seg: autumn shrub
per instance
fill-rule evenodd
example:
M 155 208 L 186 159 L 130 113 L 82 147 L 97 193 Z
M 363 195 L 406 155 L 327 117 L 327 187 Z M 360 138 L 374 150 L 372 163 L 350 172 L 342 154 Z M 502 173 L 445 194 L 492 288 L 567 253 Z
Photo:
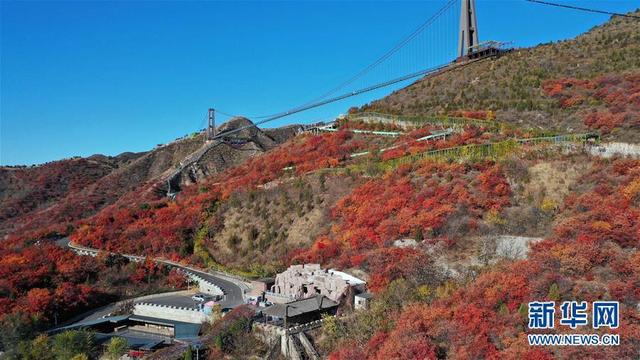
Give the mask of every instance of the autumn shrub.
M 420 356 L 431 358 L 436 354 L 438 358 L 514 358 L 537 359 L 566 358 L 635 358 L 640 344 L 640 318 L 635 315 L 637 303 L 640 299 L 640 274 L 638 245 L 640 245 L 640 207 L 628 199 L 629 189 L 633 189 L 640 178 L 640 161 L 619 159 L 612 162 L 596 162 L 591 170 L 579 180 L 578 186 L 590 185 L 592 190 L 568 196 L 563 207 L 563 220 L 557 224 L 551 237 L 534 245 L 527 259 L 500 263 L 447 295 L 425 302 L 404 306 L 393 325 L 380 326 L 383 336 L 369 332 L 369 338 L 374 350 L 370 353 L 362 342 L 356 343 L 348 336 L 330 357 L 334 359 L 345 359 L 349 356 L 371 359 Z M 609 332 L 620 334 L 621 346 L 607 347 L 556 348 L 552 349 L 530 347 L 526 340 L 527 327 L 526 304 L 531 301 L 566 301 L 618 300 L 621 306 L 620 327 Z M 553 333 L 576 332 L 557 324 Z M 590 330 L 598 333 L 602 330 Z
M 406 165 L 366 182 L 338 201 L 332 211 L 332 217 L 335 223 L 330 234 L 318 238 L 311 248 L 292 254 L 293 261 L 306 262 L 328 262 L 344 267 L 356 266 L 363 268 L 372 275 L 369 284 L 370 289 L 378 290 L 383 288 L 394 279 L 407 276 L 407 270 L 414 258 L 426 255 L 417 250 L 392 248 L 393 241 L 416 234 L 419 228 L 425 242 L 453 246 L 456 237 L 464 233 L 459 231 L 462 226 L 471 232 L 489 211 L 499 213 L 510 201 L 510 188 L 499 165 L 493 163 L 457 164 L 429 161 L 425 161 L 413 166 Z
M 562 108 L 578 108 L 584 124 L 590 128 L 599 130 L 603 133 L 607 134 L 618 128 L 632 128 L 640 125 L 640 108 L 639 104 L 640 94 L 640 74 L 633 73 L 629 74 L 611 74 L 600 76 L 592 80 L 564 79 L 547 80 L 542 85 L 543 92 L 556 99 Z

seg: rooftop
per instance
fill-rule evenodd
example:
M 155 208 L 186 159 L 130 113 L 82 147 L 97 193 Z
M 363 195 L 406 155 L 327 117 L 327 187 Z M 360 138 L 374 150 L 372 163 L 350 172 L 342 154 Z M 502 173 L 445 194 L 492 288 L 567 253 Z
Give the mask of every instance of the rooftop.
M 184 322 L 152 317 L 136 315 L 124 315 L 122 316 L 114 316 L 79 322 L 63 327 L 50 330 L 51 333 L 55 333 L 68 330 L 89 328 L 103 324 L 110 323 L 117 324 L 122 323 L 128 320 L 135 321 L 164 326 L 173 327 L 176 340 L 177 339 L 188 339 L 197 338 L 202 324 Z
M 322 309 L 329 309 L 338 306 L 338 303 L 322 295 L 316 295 L 316 296 L 304 299 L 294 301 L 284 304 L 276 304 L 269 307 L 262 312 L 267 315 L 283 318 L 285 317 L 285 310 L 288 317 L 293 317 L 307 313 L 318 311 Z
M 172 326 L 174 329 L 174 335 L 176 339 L 188 339 L 197 338 L 201 328 L 201 324 L 184 322 L 166 319 L 163 319 L 145 316 L 137 315 L 131 315 L 128 320 L 144 322 L 151 324 L 161 325 L 166 326 Z
M 52 329 L 47 332 L 52 333 L 56 333 L 68 330 L 80 329 L 94 326 L 106 323 L 112 323 L 116 324 L 125 320 L 129 318 L 128 314 L 121 316 L 114 316 L 95 319 L 89 320 L 85 320 L 62 327 Z
M 152 350 L 156 348 L 164 342 L 164 338 L 160 336 L 156 336 L 148 334 L 140 333 L 129 332 L 125 331 L 120 333 L 109 333 L 111 334 L 97 333 L 95 335 L 97 343 L 107 343 L 111 338 L 118 337 L 125 339 L 127 342 L 127 347 L 131 349 Z
M 371 299 L 373 298 L 373 294 L 366 292 L 358 294 L 357 294 L 354 296 L 366 299 Z
M 362 280 L 344 272 L 339 271 L 332 269 L 331 268 L 328 272 L 333 275 L 340 277 L 347 282 L 352 285 L 358 285 L 365 284 L 366 282 Z
M 306 264 L 292 265 L 283 273 L 278 274 L 278 276 L 287 272 L 296 274 L 296 276 L 308 276 L 312 275 L 315 276 L 319 276 L 326 275 L 338 277 L 342 279 L 351 285 L 355 285 L 366 284 L 366 282 L 354 276 L 344 272 L 333 269 L 325 270 L 320 267 L 320 264 L 308 263 Z

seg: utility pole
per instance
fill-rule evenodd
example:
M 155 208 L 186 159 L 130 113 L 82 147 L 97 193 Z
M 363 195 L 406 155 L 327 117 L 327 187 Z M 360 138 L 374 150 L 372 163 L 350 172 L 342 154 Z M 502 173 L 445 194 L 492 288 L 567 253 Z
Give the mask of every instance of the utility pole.
M 285 348 L 285 356 L 288 360 L 290 354 L 289 341 L 289 329 L 287 319 L 288 321 L 288 313 L 289 307 L 292 305 L 285 304 L 285 311 L 284 322 L 286 347 Z
M 208 112 L 208 119 L 207 136 L 207 140 L 214 140 L 212 139 L 216 136 L 215 115 L 215 109 L 209 107 Z
M 292 305 L 285 304 L 285 313 L 284 324 L 285 330 L 289 331 L 288 330 L 288 326 L 287 322 L 288 318 L 288 311 L 291 306 Z
M 473 47 L 477 46 L 479 42 L 478 40 L 476 12 L 475 0 L 461 0 L 461 8 L 459 32 L 458 51 L 458 57 L 463 57 L 474 51 Z

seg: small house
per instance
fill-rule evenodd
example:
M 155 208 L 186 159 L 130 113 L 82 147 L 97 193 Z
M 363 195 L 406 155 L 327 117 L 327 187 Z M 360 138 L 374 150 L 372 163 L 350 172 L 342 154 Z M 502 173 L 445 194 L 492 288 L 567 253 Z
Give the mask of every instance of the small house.
M 369 309 L 371 300 L 372 300 L 373 296 L 371 293 L 365 292 L 364 293 L 356 294 L 354 297 L 354 306 L 355 310 L 364 310 Z

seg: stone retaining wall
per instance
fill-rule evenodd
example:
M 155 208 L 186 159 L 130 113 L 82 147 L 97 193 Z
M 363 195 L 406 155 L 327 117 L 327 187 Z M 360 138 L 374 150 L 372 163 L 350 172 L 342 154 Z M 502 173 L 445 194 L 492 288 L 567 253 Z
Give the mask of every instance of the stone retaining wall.
M 134 304 L 133 314 L 135 315 L 146 316 L 190 323 L 204 323 L 207 319 L 206 314 L 198 309 L 155 304 L 142 302 Z
M 209 281 L 203 278 L 197 274 L 189 271 L 184 271 L 184 273 L 199 284 L 199 291 L 208 294 L 216 296 L 224 296 L 224 293 L 221 288 Z

